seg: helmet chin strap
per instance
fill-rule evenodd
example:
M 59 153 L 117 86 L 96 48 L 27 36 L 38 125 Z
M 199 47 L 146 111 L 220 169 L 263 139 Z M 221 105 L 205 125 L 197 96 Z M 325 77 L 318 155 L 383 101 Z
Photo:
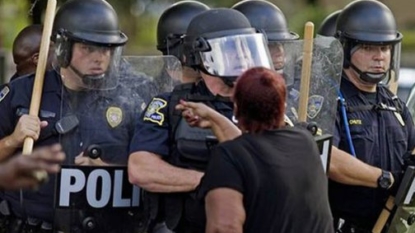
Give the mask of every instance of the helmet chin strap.
M 234 87 L 234 81 L 231 80 L 227 78 L 223 77 L 220 77 L 219 75 L 220 80 L 221 78 L 222 80 L 225 84 L 226 85 L 229 87 L 232 87 L 230 88 Z
M 84 84 L 88 86 L 96 86 L 101 84 L 104 78 L 105 74 L 94 75 L 82 74 L 81 71 L 80 71 L 72 65 L 70 63 L 69 67 L 73 72 L 79 76 Z
M 278 69 L 276 67 L 275 70 L 278 74 L 283 74 L 284 66 Z
M 359 69 L 352 63 L 350 63 L 350 67 L 354 70 L 359 74 L 359 78 L 364 81 L 368 83 L 375 84 L 377 84 L 383 80 L 387 75 L 387 73 L 385 72 L 377 73 L 367 72 L 363 72 Z
M 234 83 L 236 79 L 236 77 L 232 80 L 228 77 L 224 77 L 211 74 L 202 66 L 198 68 L 200 69 L 200 70 L 207 75 L 213 76 L 221 79 L 227 86 L 232 88 L 233 86 L 234 88 Z

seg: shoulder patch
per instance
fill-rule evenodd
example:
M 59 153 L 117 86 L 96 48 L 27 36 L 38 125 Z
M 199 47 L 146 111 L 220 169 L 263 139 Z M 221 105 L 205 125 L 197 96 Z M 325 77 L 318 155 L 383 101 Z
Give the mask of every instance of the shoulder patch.
M 10 91 L 9 87 L 7 86 L 5 86 L 0 92 L 0 102 L 5 98 Z
M 161 126 L 163 123 L 165 119 L 164 114 L 159 111 L 167 106 L 167 101 L 164 100 L 160 98 L 153 98 L 148 107 L 144 115 L 143 121 L 150 121 L 157 124 Z
M 322 108 L 324 101 L 324 97 L 319 95 L 313 95 L 309 97 L 308 105 L 308 109 L 307 114 L 310 119 L 314 119 L 319 113 Z

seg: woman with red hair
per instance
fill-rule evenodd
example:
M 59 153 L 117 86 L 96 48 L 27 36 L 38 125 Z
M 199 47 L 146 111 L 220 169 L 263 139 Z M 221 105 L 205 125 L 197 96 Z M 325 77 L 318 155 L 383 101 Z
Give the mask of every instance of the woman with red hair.
M 291 233 L 306 232 L 325 233 L 334 232 L 328 200 L 327 179 L 320 161 L 318 148 L 311 134 L 304 129 L 285 126 L 284 119 L 286 92 L 284 80 L 282 76 L 274 71 L 259 67 L 248 70 L 238 78 L 233 95 L 235 117 L 238 121 L 238 128 L 226 118 L 205 105 L 200 103 L 182 102 L 177 108 L 183 110 L 183 115 L 191 126 L 210 127 L 221 143 L 213 150 L 211 159 L 207 170 L 199 188 L 199 193 L 205 200 L 207 219 L 206 232 L 251 232 L 272 233 L 270 232 Z

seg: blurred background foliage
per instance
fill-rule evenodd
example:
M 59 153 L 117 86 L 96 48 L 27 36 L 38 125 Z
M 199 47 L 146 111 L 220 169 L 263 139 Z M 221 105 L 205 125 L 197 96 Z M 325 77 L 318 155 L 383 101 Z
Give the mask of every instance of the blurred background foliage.
M 149 55 L 160 54 L 156 49 L 156 29 L 157 21 L 162 12 L 173 3 L 178 1 L 172 0 L 107 0 L 114 7 L 118 14 L 120 19 L 121 29 L 129 36 L 129 41 L 124 51 L 125 55 Z M 46 7 L 47 0 L 0 0 L 0 48 L 4 51 L 10 51 L 14 39 L 18 32 L 28 24 L 41 22 L 43 12 Z M 290 30 L 294 31 L 301 35 L 305 22 L 312 21 L 315 25 L 315 31 L 326 16 L 335 10 L 340 9 L 351 0 L 332 1 L 324 0 L 270 0 L 274 3 L 285 13 L 289 24 Z M 398 25 L 399 29 L 404 35 L 402 50 L 404 54 L 408 52 L 415 52 L 415 19 L 406 20 L 398 19 Z M 202 0 L 202 2 L 212 7 L 230 7 L 239 0 Z M 395 12 L 392 4 L 398 4 L 399 0 L 394 1 L 385 2 L 394 12 L 395 16 L 399 16 L 401 12 Z M 415 66 L 415 59 L 403 59 L 403 63 L 410 63 Z M 64 2 L 66 0 L 58 0 L 58 6 Z

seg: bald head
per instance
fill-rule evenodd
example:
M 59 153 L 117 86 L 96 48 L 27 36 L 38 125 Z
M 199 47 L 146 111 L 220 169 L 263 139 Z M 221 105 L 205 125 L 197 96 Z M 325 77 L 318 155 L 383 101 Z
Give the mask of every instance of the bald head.
M 17 36 L 14 41 L 13 46 L 13 59 L 16 66 L 16 70 L 19 75 L 29 74 L 35 72 L 37 64 L 38 57 L 42 35 L 43 26 L 39 25 L 29 25 L 22 30 Z

